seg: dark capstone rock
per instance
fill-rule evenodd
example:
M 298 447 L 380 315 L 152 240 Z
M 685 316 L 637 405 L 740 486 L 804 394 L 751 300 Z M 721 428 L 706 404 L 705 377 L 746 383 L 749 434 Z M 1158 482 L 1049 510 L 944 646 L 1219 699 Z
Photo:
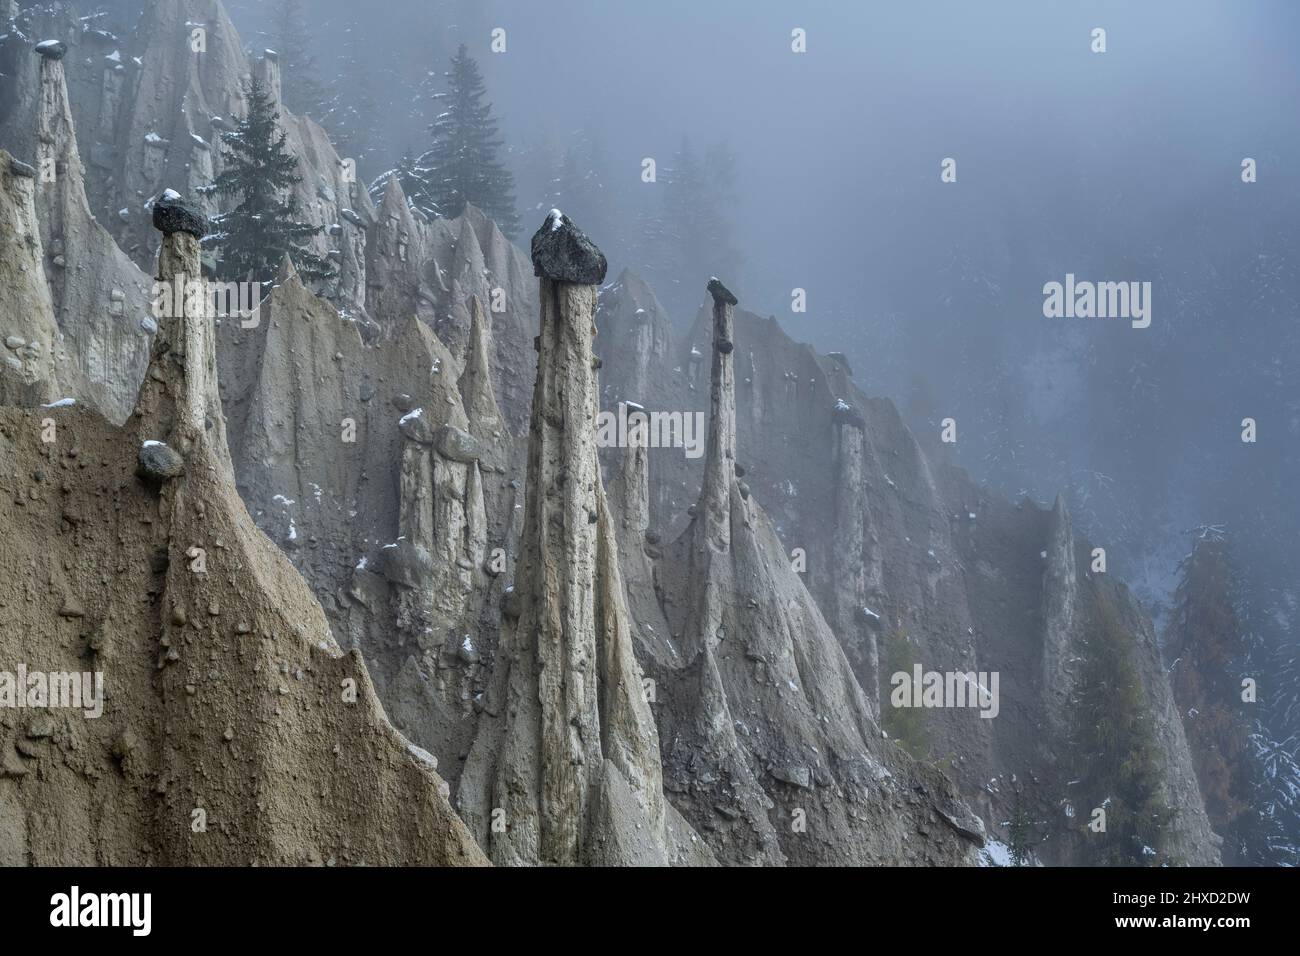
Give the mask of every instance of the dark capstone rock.
M 345 208 L 340 211 L 340 216 L 348 222 L 356 227 L 364 229 L 366 226 L 365 222 L 360 215 L 350 208 Z
M 173 194 L 165 193 L 154 202 L 152 210 L 152 219 L 154 227 L 166 235 L 181 232 L 189 234 L 201 240 L 208 232 L 209 224 L 206 216 L 191 206 L 183 199 Z
M 647 543 L 651 545 L 657 545 L 661 539 L 660 535 L 656 531 L 647 530 L 644 535 L 644 538 Z
M 140 477 L 150 481 L 159 483 L 176 477 L 183 473 L 185 463 L 181 454 L 162 442 L 145 442 L 139 450 L 137 473 Z
M 731 341 L 725 340 L 720 340 L 715 343 L 714 347 L 722 354 L 730 354 L 734 349 L 734 345 Z
M 327 231 L 330 236 L 335 237 L 342 235 L 343 231 L 342 226 L 336 223 L 330 225 Z
M 411 411 L 414 407 L 413 398 L 408 394 L 404 393 L 400 393 L 393 396 L 390 401 L 393 406 L 404 413 Z
M 364 383 L 360 387 L 359 394 L 360 400 L 364 403 L 368 403 L 374 397 L 376 390 L 374 386 L 368 383 Z
M 741 481 L 738 486 L 738 489 L 743 499 L 747 500 L 750 495 L 750 489 L 746 482 Z
M 482 445 L 470 434 L 454 426 L 445 425 L 438 430 L 434 443 L 434 448 L 442 457 L 459 462 L 468 463 L 479 460 L 482 456 Z
M 31 166 L 16 159 L 11 157 L 10 160 L 10 174 L 26 178 L 34 179 L 36 175 L 35 169 Z
M 53 60 L 61 60 L 65 55 L 68 49 L 67 44 L 61 41 L 53 40 L 47 40 L 41 42 L 36 45 L 35 50 L 40 56 Z
M 832 413 L 832 420 L 837 424 L 849 425 L 864 430 L 866 425 L 865 417 L 854 406 L 841 400 L 836 405 Z
M 607 268 L 607 259 L 596 246 L 572 221 L 557 210 L 553 210 L 540 229 L 533 236 L 531 242 L 531 255 L 536 275 L 552 280 L 580 284 L 598 284 L 604 280 Z
M 734 472 L 737 478 L 742 478 L 746 475 L 746 470 L 744 466 L 737 462 L 738 463 L 734 463 Z
M 712 277 L 707 286 L 707 290 L 711 295 L 716 303 L 725 303 L 733 306 L 738 304 L 738 300 L 735 295 L 728 290 L 717 277 Z

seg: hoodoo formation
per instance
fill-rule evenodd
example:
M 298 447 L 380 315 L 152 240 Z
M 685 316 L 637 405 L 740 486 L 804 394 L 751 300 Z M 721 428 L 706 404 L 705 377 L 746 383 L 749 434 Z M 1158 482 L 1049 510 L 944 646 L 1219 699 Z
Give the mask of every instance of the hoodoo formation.
M 1096 511 L 1071 490 L 1012 501 L 955 465 L 953 450 L 929 436 L 929 408 L 902 413 L 882 392 L 908 349 L 877 333 L 872 301 L 842 331 L 853 359 L 793 339 L 786 322 L 749 311 L 764 285 L 727 252 L 727 150 L 683 151 L 664 173 L 662 217 L 634 217 L 598 170 L 598 137 L 507 152 L 511 164 L 544 163 L 535 183 L 511 179 L 473 46 L 445 50 L 452 67 L 419 124 L 434 142 L 402 157 L 353 99 L 372 58 L 350 52 L 326 103 L 310 102 L 296 53 L 248 48 L 220 0 L 141 0 L 102 11 L 0 0 L 0 682 L 0 864 L 682 866 L 1213 864 L 1253 860 L 1256 713 L 1240 709 L 1239 602 L 1226 540 L 1204 532 L 1158 642 L 1150 610 L 1098 554 Z M 899 704 L 890 689 L 913 672 L 998 677 L 996 718 L 944 700 Z M 237 283 L 246 314 L 215 314 L 191 283 Z M 515 197 L 538 218 L 550 208 L 525 249 L 515 244 Z M 48 674 L 103 696 L 61 707 Z M 36 697 L 13 685 L 18 673 L 46 682 Z M 1097 808 L 1108 811 L 1109 831 L 1088 829 Z
M 664 797 L 657 732 L 633 641 L 613 526 L 598 463 L 595 436 L 597 375 L 592 346 L 597 288 L 607 269 L 603 254 L 566 216 L 554 209 L 531 242 L 542 313 L 527 460 L 524 515 L 515 582 L 506 602 L 497 677 L 488 693 L 484 719 L 461 781 L 459 808 L 497 863 L 608 864 L 701 863 L 712 856 Z
M 218 390 L 212 315 L 188 310 L 161 321 L 136 407 L 122 428 L 79 406 L 0 412 L 5 459 L 15 463 L 4 518 L 11 545 L 3 554 L 0 648 L 4 661 L 25 661 L 28 671 L 101 674 L 106 699 L 101 717 L 87 720 L 80 712 L 3 712 L 0 793 L 5 812 L 0 857 L 6 864 L 473 864 L 484 857 L 447 802 L 448 788 L 436 773 L 436 761 L 390 727 L 358 655 L 341 653 L 318 604 L 286 558 L 253 524 L 235 490 Z M 163 285 L 199 274 L 199 246 L 207 219 L 178 199 L 159 198 L 153 217 L 163 235 L 156 280 Z

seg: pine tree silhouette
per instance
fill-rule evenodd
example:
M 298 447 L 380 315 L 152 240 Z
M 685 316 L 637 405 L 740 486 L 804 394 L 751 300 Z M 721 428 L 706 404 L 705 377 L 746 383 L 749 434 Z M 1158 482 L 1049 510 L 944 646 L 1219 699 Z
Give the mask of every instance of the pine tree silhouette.
M 232 280 L 270 281 L 273 277 L 287 253 L 304 279 L 325 279 L 336 274 L 328 259 L 310 250 L 305 243 L 322 228 L 300 220 L 296 196 L 289 190 L 300 181 L 297 159 L 285 149 L 286 134 L 280 127 L 276 108 L 266 87 L 255 78 L 247 91 L 248 112 L 235 129 L 222 133 L 224 168 L 211 187 L 218 195 L 238 199 L 236 206 L 213 218 L 217 230 L 208 240 L 222 250 L 217 272 Z
M 416 207 L 450 219 L 460 215 L 467 203 L 472 203 L 490 217 L 507 236 L 514 236 L 520 227 L 516 211 L 513 176 L 498 157 L 501 142 L 490 103 L 484 101 L 486 87 L 476 63 L 462 44 L 451 62 L 446 91 L 433 95 L 443 107 L 431 124 L 432 146 L 414 165 L 427 172 L 428 188 L 409 197 Z

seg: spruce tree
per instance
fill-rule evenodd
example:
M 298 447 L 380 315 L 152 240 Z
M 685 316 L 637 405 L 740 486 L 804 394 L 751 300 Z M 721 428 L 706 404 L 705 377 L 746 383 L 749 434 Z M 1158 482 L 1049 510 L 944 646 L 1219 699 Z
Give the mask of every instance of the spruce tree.
M 1007 825 L 1008 843 L 1012 864 L 1018 867 L 1027 865 L 1032 858 L 1034 847 L 1037 841 L 1034 836 L 1033 820 L 1023 794 L 1017 790 L 1014 798 L 1011 815 Z
M 327 96 L 316 75 L 315 60 L 310 52 L 309 27 L 303 9 L 301 0 L 277 0 L 272 16 L 272 24 L 269 39 L 277 55 L 281 70 L 282 100 L 287 109 L 298 115 L 305 115 L 320 120 L 327 111 Z
M 416 164 L 428 169 L 429 191 L 428 196 L 412 197 L 423 208 L 427 205 L 441 217 L 453 218 L 461 214 L 467 203 L 472 203 L 490 217 L 506 235 L 512 236 L 518 231 L 519 221 L 516 213 L 513 176 L 497 156 L 502 144 L 489 102 L 484 102 L 486 87 L 476 63 L 462 44 L 451 62 L 446 91 L 434 95 L 443 108 L 431 125 L 432 147 Z
M 1090 865 L 1153 866 L 1179 862 L 1170 858 L 1164 839 L 1176 811 L 1164 802 L 1160 785 L 1159 747 L 1148 706 L 1149 700 L 1133 658 L 1133 633 L 1125 626 L 1109 592 L 1094 584 L 1092 588 L 1097 612 L 1090 624 L 1087 647 L 1073 695 L 1072 743 L 1077 787 L 1076 824 L 1083 841 L 1085 859 Z M 1104 810 L 1105 831 L 1092 830 L 1094 811 Z
M 437 214 L 430 201 L 431 187 L 430 170 L 406 151 L 394 166 L 382 173 L 373 180 L 368 187 L 368 193 L 373 203 L 377 206 L 381 203 L 390 180 L 396 179 L 400 186 L 410 208 L 418 211 L 431 218 L 435 218 Z
M 264 281 L 272 279 L 287 253 L 304 279 L 331 278 L 335 273 L 328 259 L 311 251 L 305 243 L 323 228 L 300 220 L 296 197 L 291 190 L 300 180 L 297 159 L 285 149 L 286 134 L 279 126 L 277 110 L 266 87 L 255 78 L 247 91 L 247 113 L 235 129 L 221 134 L 224 168 L 211 187 L 218 195 L 235 199 L 236 204 L 213 219 L 217 231 L 209 240 L 221 249 L 222 257 L 218 270 L 226 279 Z

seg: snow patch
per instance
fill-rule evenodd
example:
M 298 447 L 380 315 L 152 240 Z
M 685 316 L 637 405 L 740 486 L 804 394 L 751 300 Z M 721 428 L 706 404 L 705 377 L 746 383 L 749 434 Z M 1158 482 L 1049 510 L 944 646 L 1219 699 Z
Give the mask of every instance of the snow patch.
M 1010 867 L 1015 865 L 1010 847 L 999 841 L 991 840 L 984 845 L 979 858 L 979 866 L 986 867 Z

